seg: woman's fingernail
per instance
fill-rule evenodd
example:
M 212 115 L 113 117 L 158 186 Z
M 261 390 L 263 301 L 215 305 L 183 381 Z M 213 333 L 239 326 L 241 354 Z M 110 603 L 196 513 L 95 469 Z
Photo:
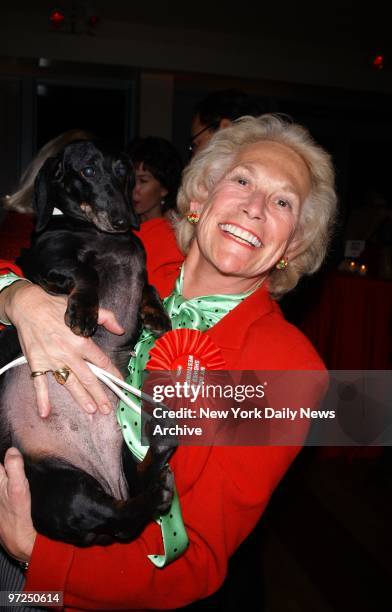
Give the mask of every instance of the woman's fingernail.
M 88 413 L 92 414 L 96 412 L 96 406 L 93 405 L 95 404 L 89 403 L 86 405 L 86 409 Z
M 109 414 L 111 411 L 111 406 L 108 404 L 103 404 L 101 407 L 101 411 L 105 414 Z

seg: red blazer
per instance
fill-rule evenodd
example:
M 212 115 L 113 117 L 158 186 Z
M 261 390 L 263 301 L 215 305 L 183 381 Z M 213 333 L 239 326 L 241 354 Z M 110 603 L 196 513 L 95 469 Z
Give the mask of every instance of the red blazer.
M 216 590 L 224 580 L 228 559 L 253 528 L 264 510 L 273 491 L 299 451 L 299 446 L 199 447 L 182 446 L 177 449 L 170 462 L 174 471 L 185 523 L 190 541 L 189 547 L 182 557 L 164 569 L 157 569 L 147 558 L 147 554 L 161 551 L 161 529 L 154 523 L 149 524 L 138 539 L 131 543 L 81 549 L 37 535 L 25 586 L 26 591 L 64 591 L 65 607 L 81 609 L 119 609 L 136 610 L 176 608 L 207 596 Z M 285 321 L 277 304 L 271 301 L 265 284 L 209 330 L 208 334 L 220 349 L 229 370 L 324 370 L 324 365 L 307 339 L 294 327 Z M 151 280 L 164 296 L 169 282 L 177 276 L 181 256 L 174 242 L 174 248 L 167 248 L 165 255 L 172 264 L 167 266 L 157 247 L 148 264 L 157 271 L 151 273 Z M 302 400 L 313 406 L 323 392 L 323 385 L 314 384 Z M 161 222 L 156 225 L 161 228 L 166 226 Z M 150 241 L 155 242 L 155 237 L 150 234 Z

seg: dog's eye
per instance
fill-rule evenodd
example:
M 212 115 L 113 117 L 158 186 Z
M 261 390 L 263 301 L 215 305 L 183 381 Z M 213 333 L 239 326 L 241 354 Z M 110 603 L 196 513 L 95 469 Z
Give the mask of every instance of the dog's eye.
M 90 178 L 94 176 L 95 176 L 95 169 L 89 165 L 81 170 L 81 174 L 86 178 Z

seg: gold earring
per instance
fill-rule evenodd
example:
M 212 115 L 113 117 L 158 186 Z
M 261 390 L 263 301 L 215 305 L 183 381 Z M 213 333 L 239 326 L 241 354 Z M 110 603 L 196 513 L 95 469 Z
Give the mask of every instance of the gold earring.
M 287 257 L 282 257 L 276 265 L 276 267 L 277 269 L 282 271 L 284 270 L 288 267 L 289 261 Z
M 192 224 L 194 225 L 198 223 L 200 217 L 199 213 L 195 211 L 191 211 L 186 217 L 187 221 Z

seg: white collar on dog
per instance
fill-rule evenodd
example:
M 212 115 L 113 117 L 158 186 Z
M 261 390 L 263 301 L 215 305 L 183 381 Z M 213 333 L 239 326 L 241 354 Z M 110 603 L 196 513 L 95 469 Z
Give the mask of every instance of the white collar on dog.
M 54 208 L 52 213 L 52 217 L 53 216 L 63 215 L 63 213 L 60 209 L 56 208 Z

